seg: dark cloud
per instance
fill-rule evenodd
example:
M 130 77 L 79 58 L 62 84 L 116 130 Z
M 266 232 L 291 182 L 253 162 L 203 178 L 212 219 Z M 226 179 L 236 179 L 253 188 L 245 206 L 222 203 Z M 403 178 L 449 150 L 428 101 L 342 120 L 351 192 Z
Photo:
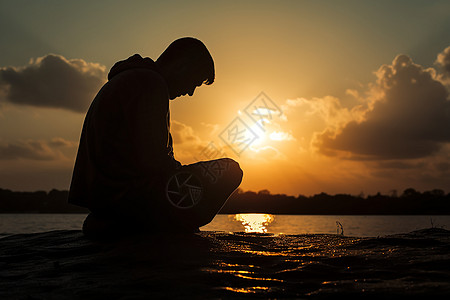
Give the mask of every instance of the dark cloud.
M 48 143 L 51 147 L 58 148 L 63 148 L 74 147 L 78 146 L 78 144 L 74 142 L 63 139 L 64 138 L 56 137 L 58 138 L 54 138 L 50 141 Z
M 61 151 L 63 147 L 64 148 L 74 148 L 77 144 L 73 142 L 65 140 L 61 138 L 55 138 L 50 141 L 29 140 L 25 141 L 5 142 L 0 142 L 0 160 L 14 160 L 18 159 L 35 160 L 47 161 L 52 160 L 59 158 L 63 155 Z
M 445 172 L 449 172 L 450 170 L 450 163 L 448 162 L 439 162 L 441 163 L 437 163 L 435 166 L 438 171 Z
M 105 67 L 96 63 L 90 63 L 80 59 L 67 59 L 59 55 L 49 54 L 49 55 L 32 60 L 26 67 L 6 67 L 0 68 L 0 96 L 11 103 L 18 104 L 36 106 L 41 107 L 62 108 L 78 112 L 85 112 L 93 98 L 105 80 L 106 76 L 105 71 Z
M 390 65 L 384 65 L 376 72 L 377 81 L 372 87 L 369 108 L 365 112 L 363 121 L 351 121 L 338 129 L 328 129 L 316 137 L 315 143 L 323 154 L 330 155 L 340 152 L 348 153 L 350 158 L 357 159 L 406 159 L 426 157 L 438 151 L 445 143 L 450 142 L 450 103 L 445 86 L 437 78 L 434 69 L 426 69 L 416 64 L 406 55 L 398 55 Z
M 388 169 L 407 170 L 416 169 L 420 169 L 425 167 L 425 163 L 421 162 L 395 161 L 381 161 L 374 166 L 375 168 Z
M 55 158 L 53 152 L 49 146 L 45 143 L 40 141 L 23 141 L 25 142 L 5 143 L 0 144 L 0 160 L 26 159 L 37 160 L 51 160 Z
M 422 158 L 409 160 L 379 161 L 373 161 L 365 162 L 368 167 L 369 173 L 370 175 L 378 180 L 384 180 L 387 184 L 394 183 L 397 188 L 401 186 L 404 189 L 413 186 L 416 188 L 423 190 L 427 190 L 437 188 L 448 190 L 450 179 L 450 144 L 446 144 L 434 155 Z

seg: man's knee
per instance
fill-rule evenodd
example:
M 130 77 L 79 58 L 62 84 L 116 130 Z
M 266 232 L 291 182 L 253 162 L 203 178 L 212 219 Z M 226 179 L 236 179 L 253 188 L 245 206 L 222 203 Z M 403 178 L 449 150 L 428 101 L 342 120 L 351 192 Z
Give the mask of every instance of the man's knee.
M 243 171 L 240 167 L 239 163 L 234 160 L 230 158 L 223 158 L 223 159 L 226 163 L 228 167 L 228 172 L 231 178 L 236 185 L 237 187 L 241 183 L 243 175 Z

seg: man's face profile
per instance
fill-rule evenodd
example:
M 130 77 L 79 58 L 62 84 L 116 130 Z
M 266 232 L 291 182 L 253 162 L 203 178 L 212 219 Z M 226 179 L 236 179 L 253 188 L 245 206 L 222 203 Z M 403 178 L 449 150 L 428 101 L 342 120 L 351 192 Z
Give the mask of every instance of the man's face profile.
M 172 78 L 171 84 L 169 84 L 169 88 L 170 100 L 173 100 L 178 97 L 186 95 L 193 96 L 195 89 L 203 84 L 203 80 L 198 80 L 192 73 L 184 70 L 175 74 Z

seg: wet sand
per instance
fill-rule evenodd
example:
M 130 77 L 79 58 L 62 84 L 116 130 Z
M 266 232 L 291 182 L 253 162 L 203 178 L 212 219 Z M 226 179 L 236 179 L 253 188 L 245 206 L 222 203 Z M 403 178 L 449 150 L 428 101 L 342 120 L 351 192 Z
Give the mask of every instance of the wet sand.
M 351 298 L 377 299 L 422 298 L 427 297 L 442 298 L 450 295 L 450 231 L 434 228 L 404 234 L 375 238 L 362 238 L 320 234 L 308 235 L 283 235 L 213 232 L 203 232 L 191 235 L 144 235 L 99 242 L 87 240 L 80 231 L 54 231 L 41 233 L 12 235 L 0 239 L 0 299 L 139 299 L 162 298 L 292 298 L 313 299 L 342 297 Z

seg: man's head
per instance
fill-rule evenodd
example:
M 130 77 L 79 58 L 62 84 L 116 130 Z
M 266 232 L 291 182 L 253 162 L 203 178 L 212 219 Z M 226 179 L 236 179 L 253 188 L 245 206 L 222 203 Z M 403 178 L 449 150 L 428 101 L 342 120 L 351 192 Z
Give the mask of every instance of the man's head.
M 200 40 L 190 37 L 186 37 L 173 41 L 168 47 L 160 56 L 156 62 L 163 76 L 167 82 L 169 90 L 169 95 L 172 100 L 179 96 L 187 94 L 192 96 L 196 87 L 200 86 L 204 83 L 209 85 L 213 83 L 215 77 L 214 62 L 206 46 Z

